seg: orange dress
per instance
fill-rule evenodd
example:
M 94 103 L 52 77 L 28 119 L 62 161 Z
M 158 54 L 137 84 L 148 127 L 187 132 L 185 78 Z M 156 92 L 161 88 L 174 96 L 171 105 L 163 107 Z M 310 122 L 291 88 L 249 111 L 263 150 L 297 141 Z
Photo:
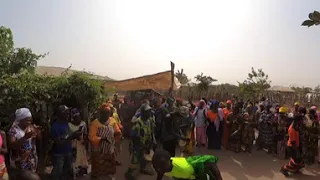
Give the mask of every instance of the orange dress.
M 227 120 L 229 115 L 233 112 L 232 111 L 231 109 L 224 108 L 223 111 L 224 117 L 223 138 L 223 146 L 226 148 L 228 144 L 229 135 L 228 126 Z

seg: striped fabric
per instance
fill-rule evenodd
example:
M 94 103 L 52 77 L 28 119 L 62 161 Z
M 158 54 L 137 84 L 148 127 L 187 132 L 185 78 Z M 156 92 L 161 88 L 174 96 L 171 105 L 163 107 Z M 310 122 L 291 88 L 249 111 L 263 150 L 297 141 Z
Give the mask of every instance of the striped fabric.
M 294 173 L 301 169 L 305 167 L 305 165 L 303 161 L 302 161 L 299 163 L 295 162 L 293 158 L 291 158 L 288 164 L 283 167 L 284 169 L 292 173 Z
M 106 138 L 108 140 L 102 140 L 99 146 L 93 148 L 93 152 L 98 152 L 108 154 L 114 154 L 115 146 L 114 131 L 112 127 L 108 126 L 103 126 L 98 128 L 97 136 L 102 138 L 102 139 Z

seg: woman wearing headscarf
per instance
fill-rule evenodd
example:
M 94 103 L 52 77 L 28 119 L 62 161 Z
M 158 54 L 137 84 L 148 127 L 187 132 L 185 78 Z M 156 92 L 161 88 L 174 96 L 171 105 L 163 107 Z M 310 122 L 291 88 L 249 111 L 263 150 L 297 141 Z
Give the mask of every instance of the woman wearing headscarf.
M 198 147 L 201 146 L 205 146 L 206 144 L 207 139 L 206 132 L 206 127 L 207 111 L 206 104 L 204 100 L 200 100 L 198 107 L 194 110 L 194 115 L 193 113 L 195 123 L 196 131 L 196 143 Z
M 314 163 L 317 155 L 318 147 L 318 137 L 320 132 L 319 131 L 319 123 L 317 119 L 316 111 L 314 109 L 310 109 L 305 119 L 305 123 L 304 144 L 305 146 L 303 147 L 305 152 L 304 157 L 307 163 L 312 164 Z
M 11 166 L 21 169 L 36 172 L 37 168 L 38 158 L 36 148 L 36 138 L 40 138 L 40 127 L 36 126 L 32 124 L 32 114 L 28 108 L 21 108 L 16 110 L 15 115 L 15 120 L 12 126 L 9 131 L 9 146 L 11 150 L 11 155 L 10 160 Z
M 268 149 L 268 153 L 271 153 L 275 151 L 274 146 L 274 136 L 273 127 L 275 119 L 273 113 L 270 111 L 271 105 L 267 104 L 269 105 L 266 105 L 260 116 L 259 123 L 260 123 L 259 127 L 259 134 L 257 140 L 257 142 L 259 150 L 263 148 L 264 148 Z
M 240 112 L 241 107 L 240 109 L 241 104 L 237 102 L 233 108 L 233 111 L 228 117 L 227 121 L 229 125 L 229 132 L 228 149 L 229 149 L 237 153 L 241 151 L 241 139 L 243 120 L 244 122 L 242 114 Z
M 207 114 L 207 118 L 209 122 L 206 133 L 207 133 L 208 141 L 208 149 L 217 149 L 217 150 L 221 149 L 221 142 L 222 144 L 221 130 L 220 126 L 221 126 L 223 118 L 223 113 L 221 109 L 219 107 L 219 102 L 215 100 L 214 100 L 211 105 L 210 109 Z
M 188 107 L 184 106 L 183 106 L 179 108 L 180 118 L 181 116 L 180 129 L 182 138 L 183 137 L 185 137 L 189 140 L 185 141 L 182 139 L 179 140 L 179 145 L 181 149 L 181 156 L 183 156 L 185 152 L 187 155 L 191 155 L 193 152 L 193 148 L 195 144 L 194 127 L 194 123 L 193 118 Z
M 223 138 L 223 145 L 225 149 L 227 149 L 229 136 L 229 125 L 227 120 L 229 115 L 232 113 L 232 102 L 233 101 L 229 100 L 226 102 L 226 106 L 224 109 L 223 107 L 224 121 Z
M 74 154 L 74 165 L 73 163 L 74 172 L 73 172 L 75 176 L 79 175 L 81 176 L 87 174 L 88 163 L 87 156 L 87 151 L 86 147 L 87 141 L 87 126 L 85 122 L 81 120 L 80 112 L 75 108 L 71 110 L 71 122 L 68 123 L 71 133 L 73 133 L 81 129 L 82 133 L 77 139 L 72 140 L 72 146 Z
M 110 126 L 114 128 L 115 134 L 115 151 L 116 161 L 117 165 L 121 165 L 121 163 L 118 157 L 120 154 L 121 150 L 121 146 L 122 130 L 122 126 L 121 121 L 116 108 L 114 108 L 112 104 L 109 104 L 109 106 L 111 110 L 112 116 L 110 117 L 108 122 Z
M 288 124 L 287 109 L 283 107 L 279 107 L 279 112 L 277 120 L 277 128 L 275 140 L 276 140 L 277 152 L 278 158 L 279 156 L 282 160 L 283 159 L 286 157 L 286 145 L 287 137 L 286 137 L 288 129 L 287 122 Z
M 92 177 L 95 178 L 102 177 L 108 175 L 112 175 L 116 173 L 115 147 L 114 131 L 113 127 L 105 124 L 109 124 L 108 121 L 111 116 L 111 110 L 108 104 L 103 104 L 99 110 L 99 118 L 91 122 L 89 129 L 89 139 L 92 145 L 91 148 L 91 157 L 92 173 Z
M 242 141 L 244 148 L 245 151 L 251 154 L 253 143 L 253 142 L 255 139 L 255 132 L 254 127 L 255 129 L 255 124 L 253 110 L 253 105 L 249 102 L 246 108 L 244 115 L 244 119 L 242 135 Z
M 304 114 L 299 114 L 301 113 L 297 112 L 294 117 L 293 123 L 290 126 L 288 130 L 288 135 L 289 137 L 287 143 L 288 148 L 287 149 L 290 159 L 288 163 L 282 167 L 280 171 L 286 176 L 288 176 L 290 171 L 291 174 L 292 173 L 298 173 L 300 169 L 304 168 L 305 166 L 303 159 L 301 155 L 300 146 L 300 135 L 299 130 L 300 132 L 300 127 L 304 118 Z

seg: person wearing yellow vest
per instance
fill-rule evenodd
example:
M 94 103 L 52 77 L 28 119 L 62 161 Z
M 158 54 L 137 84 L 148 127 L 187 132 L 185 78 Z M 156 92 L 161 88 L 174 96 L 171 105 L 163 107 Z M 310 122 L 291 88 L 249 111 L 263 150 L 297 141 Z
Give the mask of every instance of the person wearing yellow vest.
M 214 156 L 210 155 L 205 155 L 185 157 L 171 157 L 169 152 L 160 150 L 154 154 L 152 161 L 153 166 L 157 173 L 157 180 L 161 180 L 164 176 L 171 177 L 176 180 L 207 180 L 208 175 L 210 180 L 222 180 L 222 177 L 220 171 L 217 166 L 218 158 Z

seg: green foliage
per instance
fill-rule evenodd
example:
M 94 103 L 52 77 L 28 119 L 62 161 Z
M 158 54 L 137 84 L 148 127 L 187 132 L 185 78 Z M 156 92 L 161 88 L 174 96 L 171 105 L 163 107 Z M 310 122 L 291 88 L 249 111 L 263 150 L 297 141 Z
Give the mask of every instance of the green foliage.
M 304 21 L 302 24 L 302 26 L 305 26 L 310 27 L 315 25 L 319 25 L 320 23 L 320 13 L 317 11 L 313 11 L 315 12 L 309 13 L 309 19 Z
M 37 65 L 37 61 L 41 58 L 45 57 L 47 55 L 45 54 L 38 55 L 33 53 L 31 49 L 25 48 L 14 48 L 13 36 L 11 30 L 2 26 L 0 28 L 0 77 L 4 75 L 10 75 L 17 74 L 23 71 L 34 71 L 34 70 Z
M 189 80 L 186 74 L 185 74 L 183 69 L 179 70 L 175 73 L 176 78 L 178 79 L 181 84 L 186 84 L 190 81 Z
M 208 90 L 210 86 L 213 82 L 217 81 L 218 80 L 211 78 L 213 77 L 203 75 L 203 73 L 200 73 L 202 74 L 196 76 L 195 78 L 197 83 L 197 89 L 198 87 L 199 91 L 204 92 L 208 91 Z
M 263 96 L 264 92 L 270 87 L 271 80 L 270 82 L 268 78 L 268 75 L 265 74 L 262 69 L 258 69 L 258 71 L 256 71 L 252 66 L 251 73 L 248 74 L 248 78 L 241 83 L 238 82 L 240 91 L 242 95 L 246 98 L 251 98 L 255 99 L 260 97 Z
M 8 121 L 16 109 L 22 107 L 27 107 L 31 109 L 35 108 L 37 104 L 45 104 L 51 106 L 59 105 L 67 100 L 71 100 L 76 101 L 79 106 L 78 108 L 84 108 L 89 107 L 89 112 L 91 112 L 97 108 L 104 101 L 107 96 L 107 93 L 103 86 L 103 82 L 98 80 L 93 79 L 92 75 L 88 73 L 75 73 L 68 75 L 63 73 L 60 77 L 43 76 L 35 74 L 34 70 L 37 65 L 37 61 L 46 55 L 38 55 L 33 53 L 31 49 L 25 48 L 14 48 L 12 33 L 10 29 L 4 27 L 0 27 L 0 108 L 0 122 Z

